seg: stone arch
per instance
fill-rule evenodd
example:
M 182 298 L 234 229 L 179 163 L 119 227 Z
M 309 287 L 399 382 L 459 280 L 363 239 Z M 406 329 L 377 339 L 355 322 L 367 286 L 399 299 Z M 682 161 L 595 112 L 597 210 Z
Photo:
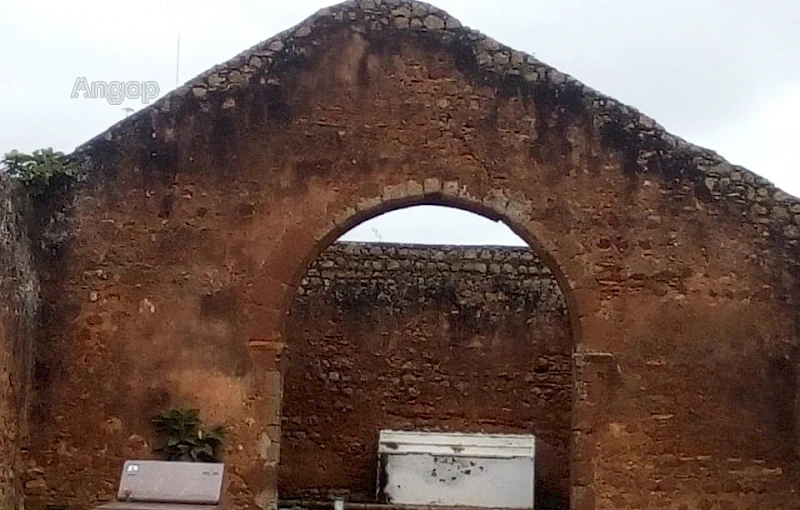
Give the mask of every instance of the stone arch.
M 428 181 L 428 191 L 415 181 L 387 186 L 388 194 L 359 199 L 333 216 L 333 220 L 328 231 L 320 233 L 318 243 L 305 253 L 293 274 L 291 282 L 285 290 L 284 309 L 288 310 L 301 280 L 312 262 L 333 242 L 355 226 L 380 215 L 404 208 L 422 205 L 436 205 L 447 206 L 473 213 L 495 221 L 502 221 L 529 246 L 531 250 L 543 259 L 554 274 L 566 301 L 574 349 L 582 344 L 580 313 L 573 291 L 577 281 L 569 277 L 563 265 L 569 262 L 561 259 L 555 244 L 538 232 L 536 223 L 531 221 L 525 212 L 530 206 L 519 200 L 508 199 L 503 191 L 493 191 L 483 201 L 462 190 L 458 194 L 451 191 L 458 190 L 458 181 L 449 181 L 444 184 L 450 192 L 445 192 L 435 178 Z M 285 331 L 288 315 L 281 318 L 280 332 Z M 405 196 L 388 199 L 393 193 Z
M 356 226 L 375 217 L 401 209 L 422 205 L 435 205 L 446 206 L 476 214 L 489 219 L 503 222 L 526 243 L 530 251 L 541 259 L 554 276 L 565 302 L 569 327 L 569 344 L 572 355 L 579 350 L 586 350 L 581 345 L 581 314 L 573 292 L 576 282 L 563 267 L 565 263 L 552 240 L 544 238 L 537 224 L 530 220 L 527 201 L 518 194 L 515 199 L 509 199 L 504 190 L 491 190 L 483 200 L 473 196 L 464 188 L 459 187 L 457 181 L 449 181 L 440 185 L 437 178 L 425 180 L 426 186 L 413 181 L 386 186 L 382 195 L 358 199 L 335 214 L 329 232 L 320 232 L 319 241 L 302 258 L 294 274 L 291 285 L 286 287 L 285 310 L 289 311 L 295 298 L 297 290 L 308 269 L 321 253 L 345 233 Z M 570 392 L 571 413 L 570 418 L 569 465 L 573 465 L 573 459 L 583 460 L 574 449 L 583 442 L 580 433 L 575 433 L 577 421 L 577 407 L 581 402 L 573 388 Z M 291 339 L 288 331 L 291 317 L 287 314 L 282 316 L 280 330 L 282 340 L 289 346 Z M 579 375 L 573 360 L 571 373 L 573 378 L 570 386 L 575 387 Z M 578 493 L 586 484 L 585 479 L 570 482 L 578 487 Z M 283 371 L 292 371 L 292 365 L 283 365 Z M 585 456 L 586 451 L 580 453 Z

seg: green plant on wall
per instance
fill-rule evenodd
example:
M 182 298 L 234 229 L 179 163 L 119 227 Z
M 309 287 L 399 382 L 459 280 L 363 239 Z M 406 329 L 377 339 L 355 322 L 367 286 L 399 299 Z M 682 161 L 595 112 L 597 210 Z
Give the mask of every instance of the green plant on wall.
M 204 431 L 199 415 L 199 410 L 191 409 L 186 411 L 173 409 L 153 416 L 151 420 L 157 434 L 159 443 L 154 450 L 167 460 L 174 461 L 203 462 L 219 462 L 225 432 L 223 426 L 217 426 Z
M 77 174 L 78 166 L 74 160 L 60 152 L 55 151 L 51 148 L 37 150 L 30 154 L 23 153 L 15 150 L 5 154 L 0 163 L 0 168 L 13 178 L 17 179 L 27 186 L 44 187 L 63 177 L 72 177 Z

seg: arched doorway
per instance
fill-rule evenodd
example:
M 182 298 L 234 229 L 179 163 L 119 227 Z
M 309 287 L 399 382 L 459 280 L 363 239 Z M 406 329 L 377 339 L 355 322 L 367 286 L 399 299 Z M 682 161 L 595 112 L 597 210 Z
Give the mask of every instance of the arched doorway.
M 389 218 L 392 212 L 359 218 L 360 239 L 354 242 L 349 227 L 345 235 L 326 246 L 308 268 L 299 285 L 285 329 L 288 362 L 284 380 L 279 494 L 283 500 L 325 501 L 342 494 L 355 501 L 374 502 L 377 486 L 377 438 L 380 430 L 534 434 L 537 438 L 536 475 L 537 508 L 569 508 L 573 330 L 567 304 L 555 271 L 538 249 L 534 249 L 495 218 L 508 235 L 484 236 L 483 241 L 443 239 L 441 234 L 423 235 L 432 223 L 421 221 L 417 226 L 422 235 L 402 242 L 379 231 L 369 241 L 370 218 Z M 452 223 L 460 217 L 477 230 L 491 226 L 493 222 L 461 207 L 446 210 Z M 504 245 L 489 245 L 496 238 Z

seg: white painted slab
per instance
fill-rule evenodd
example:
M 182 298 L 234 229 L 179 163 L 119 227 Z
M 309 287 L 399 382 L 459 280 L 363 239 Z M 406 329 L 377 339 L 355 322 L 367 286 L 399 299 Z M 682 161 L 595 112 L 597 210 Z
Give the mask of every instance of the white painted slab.
M 221 496 L 224 464 L 210 463 L 176 462 L 142 460 L 140 461 L 126 461 L 124 465 L 117 496 L 120 501 L 164 503 L 206 504 L 219 504 Z
M 380 475 L 383 497 L 393 504 L 459 506 L 532 509 L 534 502 L 534 468 L 535 438 L 531 435 L 470 434 L 381 431 L 379 439 L 379 455 L 382 467 Z

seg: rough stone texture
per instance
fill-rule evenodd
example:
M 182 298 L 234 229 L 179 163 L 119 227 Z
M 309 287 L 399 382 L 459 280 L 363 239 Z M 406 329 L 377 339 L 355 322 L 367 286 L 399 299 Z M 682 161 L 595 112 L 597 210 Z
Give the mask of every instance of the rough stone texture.
M 30 489 L 40 482 L 40 478 L 29 479 L 25 477 L 26 467 L 20 451 L 27 443 L 28 426 L 27 413 L 30 404 L 34 341 L 37 329 L 39 297 L 39 289 L 28 232 L 28 223 L 24 216 L 29 210 L 27 197 L 0 172 L 0 509 L 17 509 L 23 502 L 23 488 Z
M 547 266 L 527 248 L 426 246 L 383 244 L 335 243 L 314 262 L 301 283 L 287 330 L 288 363 L 284 394 L 283 437 L 279 483 L 281 498 L 327 499 L 329 492 L 347 490 L 350 500 L 374 501 L 376 490 L 377 440 L 380 429 L 440 430 L 466 432 L 534 433 L 538 438 L 537 479 L 538 508 L 568 508 L 570 420 L 572 390 L 571 336 L 563 294 Z
M 424 203 L 452 205 L 508 222 L 546 261 L 564 290 L 575 350 L 570 466 L 572 508 L 797 508 L 797 332 L 800 202 L 751 172 L 667 133 L 656 122 L 530 57 L 464 27 L 438 9 L 419 2 L 364 0 L 338 5 L 218 66 L 85 144 L 77 152 L 86 174 L 62 197 L 46 238 L 57 254 L 42 271 L 42 292 L 49 306 L 44 327 L 30 456 L 43 481 L 29 490 L 31 506 L 60 503 L 87 505 L 111 496 L 122 458 L 147 454 L 149 413 L 165 405 L 198 405 L 210 421 L 224 421 L 231 429 L 226 461 L 230 464 L 232 505 L 275 506 L 280 430 L 280 354 L 287 328 L 287 313 L 308 265 L 333 240 L 360 221 L 395 208 Z

